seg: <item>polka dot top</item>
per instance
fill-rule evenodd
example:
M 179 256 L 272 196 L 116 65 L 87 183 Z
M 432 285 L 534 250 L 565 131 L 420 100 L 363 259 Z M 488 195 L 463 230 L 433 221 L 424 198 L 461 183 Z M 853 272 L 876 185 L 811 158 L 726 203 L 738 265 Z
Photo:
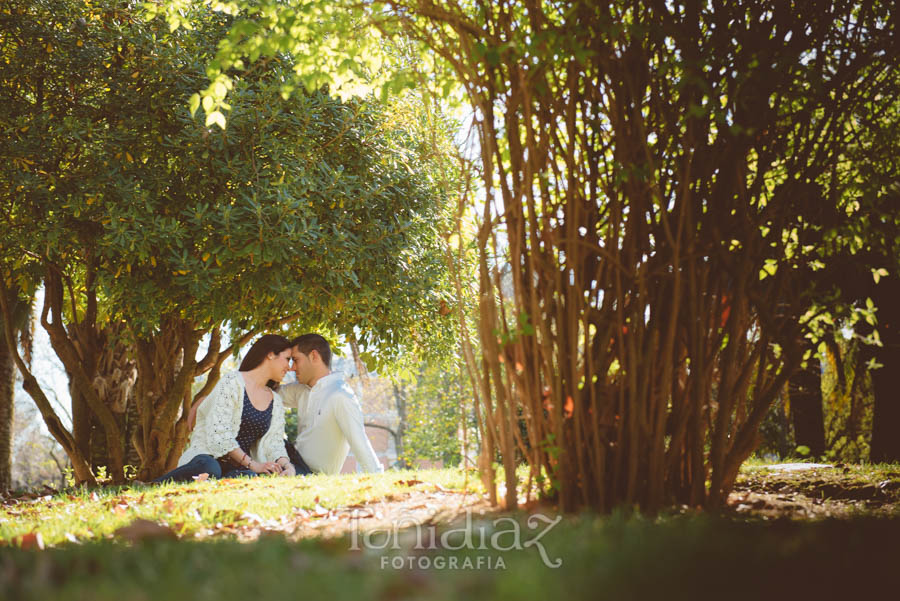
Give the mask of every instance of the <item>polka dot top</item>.
M 253 407 L 245 388 L 242 414 L 240 427 L 236 439 L 241 449 L 249 455 L 251 447 L 266 433 L 269 428 L 271 423 L 273 403 L 270 403 L 266 410 L 261 411 Z

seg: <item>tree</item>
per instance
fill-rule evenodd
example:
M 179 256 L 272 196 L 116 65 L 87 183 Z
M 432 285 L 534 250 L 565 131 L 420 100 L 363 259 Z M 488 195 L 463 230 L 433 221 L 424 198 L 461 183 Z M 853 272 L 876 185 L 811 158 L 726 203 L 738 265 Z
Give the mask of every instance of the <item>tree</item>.
M 806 365 L 797 370 L 791 377 L 788 384 L 791 420 L 793 424 L 795 440 L 798 447 L 802 446 L 808 449 L 807 454 L 819 458 L 823 457 L 826 449 L 822 388 L 821 367 L 817 356 L 813 355 L 807 360 Z
M 21 395 L 17 395 L 15 406 L 13 453 L 14 457 L 12 479 L 12 488 L 17 489 L 35 489 L 43 485 L 59 488 L 65 485 L 66 473 L 69 467 L 66 456 L 55 440 L 44 431 L 39 413 L 33 401 Z
M 876 462 L 900 462 L 900 404 L 897 393 L 900 382 L 900 307 L 897 302 L 900 295 L 900 164 L 896 151 L 896 140 L 900 130 L 900 80 L 895 73 L 891 81 L 892 87 L 884 93 L 893 101 L 883 110 L 871 107 L 857 119 L 857 137 L 851 151 L 859 169 L 854 188 L 855 193 L 849 200 L 854 211 L 843 235 L 855 245 L 857 240 L 862 240 L 861 248 L 851 248 L 847 258 L 843 263 L 841 287 L 844 296 L 875 310 L 877 330 L 873 332 L 863 326 L 863 334 L 876 334 L 875 345 L 870 346 L 866 355 L 879 367 L 871 372 L 874 401 L 870 460 Z M 854 283 L 859 283 L 858 288 L 850 288 Z
M 847 162 L 832 171 L 831 177 L 842 181 L 842 193 L 838 202 L 842 222 L 829 236 L 826 243 L 831 250 L 829 260 L 817 279 L 832 316 L 832 328 L 837 330 L 837 324 L 853 330 L 855 339 L 860 342 L 859 353 L 853 352 L 853 364 L 870 369 L 874 404 L 871 453 L 872 461 L 900 461 L 900 445 L 895 434 L 900 426 L 900 406 L 895 395 L 899 382 L 896 375 L 900 369 L 900 313 L 896 301 L 900 288 L 900 219 L 900 164 L 895 151 L 897 135 L 900 131 L 900 79 L 894 71 L 883 75 L 875 64 L 871 71 L 864 72 L 868 79 L 880 79 L 879 94 L 859 104 L 847 126 L 849 133 L 846 148 Z M 854 389 L 848 393 L 854 395 L 863 379 L 854 375 L 848 379 Z M 840 362 L 840 349 L 833 345 L 830 353 Z M 848 425 L 853 429 L 860 423 L 853 418 Z M 861 416 L 857 408 L 852 414 L 855 419 Z
M 188 11 L 195 28 L 171 31 L 162 18 L 144 22 L 137 6 L 119 3 L 47 0 L 18 5 L 4 37 L 3 127 L 15 133 L 0 151 L 13 159 L 4 169 L 2 205 L 11 225 L 2 238 L 4 277 L 23 266 L 39 268 L 46 292 L 40 320 L 72 380 L 74 434 L 57 425 L 50 429 L 71 457 L 77 480 L 91 481 L 89 435 L 99 424 L 111 475 L 120 482 L 125 453 L 125 407 L 136 403 L 139 422 L 130 441 L 142 456 L 140 478 L 148 479 L 174 466 L 184 444 L 193 378 L 207 373 L 203 396 L 215 385 L 221 363 L 256 333 L 291 322 L 295 328 L 339 330 L 363 322 L 373 343 L 413 346 L 421 315 L 433 315 L 441 297 L 442 257 L 436 240 L 443 196 L 431 181 L 418 179 L 416 166 L 429 164 L 400 123 L 390 121 L 383 105 L 359 100 L 342 103 L 323 90 L 283 97 L 283 86 L 293 65 L 282 56 L 245 71 L 233 70 L 228 128 L 214 127 L 218 118 L 192 115 L 187 101 L 204 80 L 203 63 L 211 57 L 228 20 L 201 7 Z M 45 420 L 57 421 L 41 393 L 24 372 L 26 387 L 42 408 Z M 206 355 L 195 360 L 202 337 L 211 339 Z
M 8 350 L 4 332 L 0 334 L 0 490 L 6 490 L 11 488 L 12 458 L 12 445 L 15 368 L 14 360 Z
M 12 305 L 10 313 L 10 328 L 6 327 L 5 319 L 0 318 L 2 325 L 0 329 L 0 491 L 10 489 L 12 485 L 12 476 L 14 425 L 15 387 L 16 365 L 7 340 L 8 335 L 12 335 L 12 346 L 21 343 L 26 362 L 30 361 L 31 347 L 33 296 L 14 287 Z
M 848 340 L 843 335 L 834 337 L 826 346 L 823 376 L 823 391 L 825 398 L 827 453 L 828 459 L 857 463 L 867 461 L 870 455 L 872 412 L 871 371 L 869 367 L 865 343 L 857 333 Z
M 436 13 L 423 4 L 409 3 L 403 25 L 451 63 L 483 118 L 481 139 L 486 191 L 503 199 L 496 211 L 485 202 L 481 246 L 483 381 L 485 412 L 510 477 L 514 452 L 527 444 L 529 465 L 554 476 L 564 508 L 587 504 L 603 508 L 634 503 L 652 511 L 666 501 L 714 506 L 724 502 L 741 462 L 753 450 L 760 421 L 800 361 L 813 295 L 808 279 L 823 258 L 818 244 L 835 223 L 836 211 L 820 204 L 841 190 L 826 178 L 841 161 L 853 111 L 883 87 L 887 64 L 877 59 L 890 40 L 875 5 L 822 4 L 822 13 L 808 19 L 780 5 L 665 7 L 658 3 L 556 6 L 483 5 L 466 14 L 448 7 Z M 488 257 L 509 248 L 514 298 L 504 304 L 499 271 Z M 528 425 L 525 441 L 513 423 L 520 406 Z M 514 482 L 507 481 L 507 506 L 515 503 Z M 495 241 L 500 229 L 507 239 L 501 247 Z
M 402 453 L 397 454 L 404 464 L 412 465 L 419 459 L 443 462 L 443 465 L 458 465 L 462 459 L 462 450 L 461 432 L 475 425 L 471 423 L 474 416 L 464 408 L 472 405 L 471 391 L 467 389 L 468 382 L 464 378 L 464 373 L 453 365 L 453 361 L 448 359 L 444 364 L 422 364 L 412 380 L 403 387 L 403 408 L 404 412 Z
M 856 175 L 841 168 L 851 158 L 856 118 L 881 114 L 893 105 L 891 51 L 896 45 L 896 22 L 886 2 L 819 2 L 813 12 L 778 1 L 675 5 L 658 2 L 484 3 L 465 4 L 409 0 L 347 5 L 339 20 L 314 1 L 303 15 L 274 1 L 266 5 L 266 20 L 249 27 L 239 20 L 211 66 L 217 82 L 227 81 L 226 69 L 258 48 L 264 56 L 316 42 L 282 34 L 295 22 L 327 41 L 350 21 L 367 23 L 385 35 L 416 39 L 435 66 L 430 83 L 441 83 L 448 70 L 466 91 L 478 124 L 484 194 L 478 235 L 481 361 L 471 361 L 487 457 L 500 451 L 506 478 L 506 506 L 516 506 L 515 455 L 523 451 L 534 477 L 549 473 L 564 510 L 586 505 L 601 509 L 636 504 L 650 512 L 669 502 L 715 507 L 725 502 L 741 463 L 756 445 L 759 423 L 803 359 L 806 336 L 826 308 L 816 302 L 815 274 L 838 254 L 834 244 L 842 204 Z M 487 467 L 484 479 L 494 496 L 493 475 Z M 324 62 L 341 60 L 333 50 L 324 54 Z M 509 295 L 502 284 L 507 273 L 513 285 Z M 210 103 L 225 101 L 207 89 Z

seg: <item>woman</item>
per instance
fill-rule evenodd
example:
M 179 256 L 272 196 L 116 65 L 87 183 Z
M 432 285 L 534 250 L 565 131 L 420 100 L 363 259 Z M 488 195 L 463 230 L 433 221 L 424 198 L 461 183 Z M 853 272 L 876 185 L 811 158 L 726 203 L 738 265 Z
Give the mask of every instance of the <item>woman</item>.
M 178 462 L 179 466 L 153 482 L 186 482 L 205 472 L 212 478 L 244 476 L 254 476 L 267 473 L 293 475 L 293 467 L 285 453 L 284 436 L 285 427 L 283 402 L 275 389 L 290 367 L 291 353 L 290 340 L 278 335 L 265 335 L 252 345 L 237 371 L 224 375 L 197 411 L 196 425 L 191 436 L 190 443 Z

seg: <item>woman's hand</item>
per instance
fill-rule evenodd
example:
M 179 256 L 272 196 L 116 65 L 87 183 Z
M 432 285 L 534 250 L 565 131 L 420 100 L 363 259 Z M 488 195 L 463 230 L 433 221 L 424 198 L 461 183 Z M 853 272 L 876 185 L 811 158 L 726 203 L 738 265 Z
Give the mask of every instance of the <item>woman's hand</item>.
M 284 468 L 282 472 L 281 473 L 282 476 L 294 476 L 296 475 L 296 471 L 294 465 L 290 463 L 288 463 Z
M 268 462 L 262 463 L 254 461 L 250 462 L 249 469 L 259 474 L 269 473 L 272 474 L 279 474 L 281 471 L 281 467 L 274 462 Z

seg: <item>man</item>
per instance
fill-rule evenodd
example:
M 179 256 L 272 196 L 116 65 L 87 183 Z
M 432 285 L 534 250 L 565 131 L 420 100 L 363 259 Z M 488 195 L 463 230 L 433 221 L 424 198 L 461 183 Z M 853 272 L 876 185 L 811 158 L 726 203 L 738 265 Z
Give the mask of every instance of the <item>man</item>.
M 361 407 L 352 388 L 344 381 L 343 374 L 331 372 L 331 350 L 327 341 L 320 335 L 310 333 L 292 340 L 292 357 L 297 383 L 280 386 L 278 391 L 284 402 L 284 407 L 298 409 L 298 434 L 295 442 L 286 441 L 286 449 L 296 474 L 319 472 L 331 474 L 339 473 L 351 448 L 360 466 L 368 472 L 381 472 L 385 469 L 377 458 L 365 431 Z

